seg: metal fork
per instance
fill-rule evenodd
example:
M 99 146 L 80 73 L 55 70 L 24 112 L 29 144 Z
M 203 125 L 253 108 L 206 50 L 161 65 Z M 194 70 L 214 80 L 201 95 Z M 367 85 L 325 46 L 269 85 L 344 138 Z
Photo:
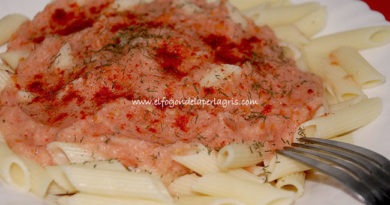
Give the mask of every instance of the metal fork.
M 390 161 L 380 154 L 359 146 L 337 141 L 317 138 L 301 137 L 298 143 L 292 143 L 292 147 L 286 147 L 282 150 L 278 150 L 277 152 L 301 162 L 309 166 L 334 178 L 343 184 L 353 192 L 355 197 L 360 201 L 368 205 L 379 205 L 390 204 Z

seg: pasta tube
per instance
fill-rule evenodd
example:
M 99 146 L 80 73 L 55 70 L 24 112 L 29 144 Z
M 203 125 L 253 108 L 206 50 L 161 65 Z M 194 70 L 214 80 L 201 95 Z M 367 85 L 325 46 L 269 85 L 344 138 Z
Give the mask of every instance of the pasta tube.
M 320 117 L 315 118 L 304 123 L 300 127 L 295 134 L 295 137 L 304 136 L 309 137 L 330 138 L 335 137 L 340 135 L 354 130 L 358 128 L 367 124 L 377 118 L 381 112 L 382 108 L 382 103 L 380 98 L 370 98 L 357 103 L 343 109 L 341 109 L 334 113 L 330 113 Z
M 174 181 L 168 186 L 168 190 L 176 196 L 180 197 L 184 196 L 188 196 L 195 195 L 195 192 L 193 192 L 192 187 L 192 186 L 199 178 L 197 175 L 193 174 L 188 174 L 178 178 Z
M 320 7 L 295 22 L 294 25 L 305 35 L 309 37 L 311 37 L 318 33 L 325 27 L 326 23 L 326 9 L 324 6 L 320 6 Z
M 339 64 L 347 73 L 351 75 L 358 84 L 363 88 L 370 88 L 385 83 L 385 77 L 374 68 L 359 54 L 358 50 L 350 47 L 340 47 L 331 53 L 331 57 L 333 57 L 335 63 Z
M 308 2 L 310 3 L 305 3 L 293 5 L 284 6 L 272 8 L 267 8 L 265 9 L 261 7 L 256 7 L 249 10 L 245 11 L 245 15 L 253 19 L 257 25 L 268 25 L 272 27 L 290 24 L 300 19 L 314 11 L 318 9 L 321 6 L 317 3 L 313 2 Z
M 202 146 L 201 146 L 200 150 L 192 154 L 181 156 L 173 156 L 173 160 L 181 164 L 199 174 L 202 175 L 219 171 L 219 169 L 217 165 L 217 157 L 215 152 L 209 152 L 206 147 Z
M 92 194 L 97 194 L 116 197 L 134 197 L 134 198 L 151 200 L 163 202 L 169 202 L 172 200 L 166 189 L 160 180 L 153 177 L 146 173 L 137 173 L 125 171 L 120 171 L 106 170 L 73 166 L 64 166 L 63 168 L 66 176 L 74 187 L 81 192 Z
M 329 53 L 334 50 L 340 47 L 345 46 L 354 48 L 359 50 L 361 49 L 365 49 L 380 46 L 390 42 L 390 26 L 377 26 L 373 27 L 369 27 L 356 29 L 337 33 L 328 35 L 314 39 L 304 48 L 310 52 L 316 52 Z
M 289 175 L 298 172 L 306 171 L 311 169 L 311 168 L 297 161 L 285 156 L 279 154 L 275 154 L 274 156 L 266 167 L 264 168 L 268 174 L 267 179 L 268 183 L 278 179 Z
M 100 160 L 104 158 L 95 154 L 77 144 L 73 143 L 57 142 L 53 142 L 47 145 L 47 149 L 51 155 L 53 159 L 56 164 L 82 163 L 90 161 Z
M 246 204 L 238 200 L 229 198 L 220 197 L 200 196 L 190 196 L 188 197 L 182 197 L 177 200 L 177 204 L 180 205 L 246 205 Z
M 9 74 L 6 70 L 0 70 L 0 90 L 4 89 L 7 84 L 8 84 L 11 78 Z
M 298 173 L 293 173 L 285 176 L 278 179 L 275 185 L 277 187 L 281 189 L 294 190 L 292 191 L 296 192 L 297 197 L 299 197 L 303 195 L 304 191 L 305 173 L 303 172 L 296 172 Z
M 11 70 L 15 70 L 18 66 L 21 61 L 28 57 L 30 53 L 26 51 L 20 50 L 17 50 L 13 51 L 9 51 L 0 54 L 0 59 L 11 68 L 13 69 Z
M 365 95 L 358 84 L 352 79 L 348 73 L 344 71 L 341 67 L 337 65 L 331 64 L 330 60 L 326 54 L 320 53 L 311 53 L 305 50 L 305 59 L 309 67 L 310 71 L 314 73 L 323 78 L 325 85 L 326 89 L 330 95 L 335 97 L 338 102 L 343 101 L 359 96 Z
M 217 159 L 218 166 L 222 169 L 228 169 L 244 167 L 255 165 L 260 162 L 264 159 L 263 153 L 264 151 L 257 148 L 251 147 L 250 145 L 244 144 L 233 143 L 224 147 L 218 152 Z
M 168 205 L 169 203 L 160 202 L 156 201 L 148 200 L 137 199 L 124 197 L 112 197 L 99 195 L 95 195 L 82 193 L 80 193 L 70 196 L 61 197 L 58 201 L 59 205 L 110 205 L 130 205 L 128 204 L 135 205 Z
M 0 45 L 2 45 L 6 43 L 11 37 L 14 32 L 18 29 L 20 25 L 27 21 L 29 19 L 25 16 L 20 14 L 10 14 L 0 19 Z
M 25 164 L 24 160 L 23 160 L 11 151 L 5 143 L 0 143 L 0 175 L 4 180 L 6 183 L 16 187 L 27 192 L 31 190 L 31 181 L 30 172 L 27 165 Z
M 201 193 L 206 195 L 218 197 L 227 197 L 236 199 L 245 203 L 249 205 L 258 205 L 267 204 L 280 199 L 285 198 L 290 198 L 294 196 L 293 192 L 278 189 L 267 183 L 266 184 L 254 183 L 250 181 L 240 179 L 236 177 L 223 173 L 219 172 L 202 176 L 197 183 L 195 183 L 193 187 L 194 191 Z

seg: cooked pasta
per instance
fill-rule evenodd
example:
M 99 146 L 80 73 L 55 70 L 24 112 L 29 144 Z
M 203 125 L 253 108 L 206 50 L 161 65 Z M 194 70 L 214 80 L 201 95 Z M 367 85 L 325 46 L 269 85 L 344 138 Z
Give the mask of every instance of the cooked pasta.
M 7 42 L 13 33 L 17 31 L 18 27 L 26 21 L 29 19 L 25 16 L 20 14 L 10 14 L 5 16 L 0 19 L 0 31 L 1 29 L 0 36 L 0 46 Z
M 266 167 L 264 168 L 268 174 L 267 179 L 268 183 L 278 179 L 282 178 L 291 174 L 294 173 L 306 171 L 311 169 L 311 168 L 307 166 L 292 159 L 282 155 L 276 154 L 270 161 Z
M 342 135 L 355 130 L 369 123 L 378 117 L 382 110 L 382 104 L 381 99 L 377 98 L 369 98 L 345 108 L 341 109 L 334 113 L 328 113 L 322 116 L 313 119 L 303 123 L 297 131 L 296 134 L 297 137 L 302 136 L 313 137 L 326 138 L 330 138 Z M 363 116 L 365 117 L 358 117 Z
M 339 64 L 348 74 L 353 76 L 353 78 L 363 89 L 368 88 L 374 87 L 384 83 L 386 78 L 373 67 L 359 54 L 358 50 L 350 47 L 340 47 L 332 52 L 331 55 L 334 61 L 331 63 Z
M 310 43 L 305 49 L 311 52 L 326 52 L 328 53 L 340 47 L 345 46 L 350 47 L 361 50 L 362 49 L 366 49 L 375 47 L 383 45 L 390 41 L 390 26 L 376 26 L 374 27 L 369 27 L 351 30 L 337 33 L 313 39 Z
M 0 69 L 0 89 L 3 89 L 9 82 L 11 78 L 9 72 L 7 71 L 8 69 L 7 67 L 3 66 L 5 68 Z
M 5 143 L 0 143 L 0 148 L 1 146 L 0 153 L 1 157 L 0 158 L 0 175 L 4 180 L 5 182 L 18 188 L 25 191 L 30 191 L 31 189 L 31 180 L 30 171 L 24 161 L 10 150 Z
M 159 180 L 146 173 L 132 173 L 127 171 L 107 170 L 98 169 L 73 166 L 65 166 L 63 169 L 64 173 L 74 187 L 79 191 L 83 193 L 116 197 L 131 197 L 168 203 L 172 200 L 165 188 Z
M 196 205 L 200 204 L 209 205 L 244 205 L 246 204 L 238 200 L 229 198 L 227 197 L 220 197 L 200 196 L 189 196 L 187 197 L 181 197 L 177 202 L 178 205 Z
M 278 189 L 267 183 L 263 184 L 257 183 L 257 184 L 250 181 L 240 179 L 230 175 L 223 173 L 215 173 L 213 174 L 209 174 L 201 177 L 199 181 L 194 184 L 193 189 L 197 192 L 208 195 L 220 197 L 228 197 L 235 198 L 247 204 L 268 204 L 283 198 L 289 198 L 293 197 L 293 193 L 286 191 Z M 226 189 L 227 186 L 230 189 Z M 246 190 L 243 192 L 240 190 Z M 260 195 L 258 193 L 264 193 Z
M 177 162 L 183 165 L 201 175 L 202 175 L 219 171 L 219 169 L 216 162 L 217 162 L 217 157 L 215 152 L 209 152 L 206 147 L 201 146 L 200 149 L 195 151 L 195 153 L 181 156 L 173 156 L 173 159 Z
M 57 164 L 81 163 L 103 159 L 101 156 L 97 156 L 89 151 L 83 148 L 78 144 L 72 143 L 54 142 L 49 144 L 48 144 L 47 148 L 53 159 Z
M 7 51 L 9 52 L 1 53 L 0 55 L 0 59 L 6 63 L 12 70 L 16 69 L 20 61 L 26 58 L 29 54 L 29 52 L 25 51 Z
M 83 205 L 87 204 L 102 205 L 110 204 L 121 205 L 126 205 L 130 204 L 139 205 L 168 205 L 169 203 L 160 202 L 158 201 L 148 200 L 129 198 L 114 197 L 98 195 L 94 195 L 81 193 L 79 193 L 72 196 L 63 197 L 59 199 L 59 205 Z
M 246 167 L 258 164 L 264 160 L 264 152 L 263 150 L 259 150 L 259 148 L 254 148 L 250 146 L 252 145 L 242 144 L 233 143 L 229 145 L 228 145 L 223 148 L 218 152 L 217 161 L 218 164 L 220 168 L 225 169 L 231 169 L 235 168 Z
M 184 196 L 188 196 L 195 195 L 197 194 L 192 190 L 192 186 L 199 178 L 200 177 L 195 174 L 187 174 L 189 175 L 185 175 L 178 178 L 169 185 L 168 188 L 170 192 L 171 193 L 175 196 L 181 198 Z
M 303 172 L 296 172 L 298 173 L 293 173 L 289 175 L 279 178 L 276 183 L 275 186 L 282 189 L 292 190 L 295 192 L 296 192 L 297 197 L 299 197 L 303 195 L 304 191 L 305 173 Z
M 250 10 L 245 11 L 246 15 L 254 20 L 256 24 L 260 25 L 279 26 L 288 24 L 292 24 L 295 22 L 317 10 L 320 6 L 319 4 L 312 2 L 308 3 L 293 5 L 284 6 L 273 8 L 262 8 L 261 6 Z

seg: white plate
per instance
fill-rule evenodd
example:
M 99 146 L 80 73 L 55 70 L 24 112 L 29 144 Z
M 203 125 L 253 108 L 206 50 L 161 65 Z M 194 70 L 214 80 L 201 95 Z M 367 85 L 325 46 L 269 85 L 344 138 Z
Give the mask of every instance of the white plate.
M 390 59 L 388 55 L 390 52 L 390 44 L 377 48 L 361 52 L 371 64 L 387 77 L 388 82 L 379 87 L 367 90 L 366 93 L 371 97 L 378 96 L 383 99 L 384 109 L 379 118 L 354 134 L 355 143 L 379 152 L 390 159 L 390 140 L 389 138 L 390 128 L 387 124 L 390 120 L 390 69 L 387 68 L 390 66 Z M 389 25 L 381 14 L 376 12 L 371 11 L 365 3 L 358 0 L 329 0 L 323 1 L 319 0 L 315 0 L 328 7 L 328 26 L 318 35 L 323 35 L 331 33 L 360 27 L 380 25 Z M 305 191 L 305 195 L 297 201 L 296 205 L 360 205 L 360 203 L 350 196 L 343 186 L 329 178 L 322 176 L 315 176 L 308 180 Z M 13 12 L 22 13 L 32 18 L 35 13 L 42 9 L 46 3 L 50 2 L 50 0 L 1 0 L 0 11 L 0 17 Z M 36 205 L 44 203 L 30 195 L 22 193 L 0 184 L 0 205 L 25 205 L 23 204 Z M 297 3 L 309 1 L 307 0 L 292 0 Z

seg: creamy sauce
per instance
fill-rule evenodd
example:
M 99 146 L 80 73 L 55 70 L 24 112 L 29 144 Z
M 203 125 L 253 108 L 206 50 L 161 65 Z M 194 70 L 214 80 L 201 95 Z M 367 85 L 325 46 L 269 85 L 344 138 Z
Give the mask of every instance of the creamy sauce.
M 119 159 L 125 166 L 151 170 L 170 180 L 189 171 L 171 160 L 172 154 L 183 154 L 196 143 L 201 143 L 212 149 L 218 149 L 232 142 L 261 143 L 270 151 L 286 146 L 292 141 L 293 134 L 299 124 L 311 118 L 323 101 L 322 81 L 314 75 L 300 71 L 292 60 L 286 57 L 271 29 L 267 27 L 258 27 L 250 20 L 238 14 L 234 8 L 222 2 L 208 4 L 204 1 L 177 1 L 157 0 L 150 3 L 138 4 L 126 9 L 110 0 L 100 0 L 72 1 L 58 0 L 50 4 L 31 21 L 23 25 L 8 44 L 8 49 L 28 51 L 30 55 L 19 64 L 11 84 L 1 93 L 0 128 L 9 146 L 17 153 L 34 160 L 45 166 L 54 163 L 46 148 L 47 143 L 58 141 L 77 143 L 108 159 Z M 133 100 L 154 100 L 165 98 L 170 99 L 184 99 L 188 98 L 238 100 L 249 99 L 254 100 L 259 104 L 247 106 L 186 106 L 164 107 L 157 105 L 133 105 Z

